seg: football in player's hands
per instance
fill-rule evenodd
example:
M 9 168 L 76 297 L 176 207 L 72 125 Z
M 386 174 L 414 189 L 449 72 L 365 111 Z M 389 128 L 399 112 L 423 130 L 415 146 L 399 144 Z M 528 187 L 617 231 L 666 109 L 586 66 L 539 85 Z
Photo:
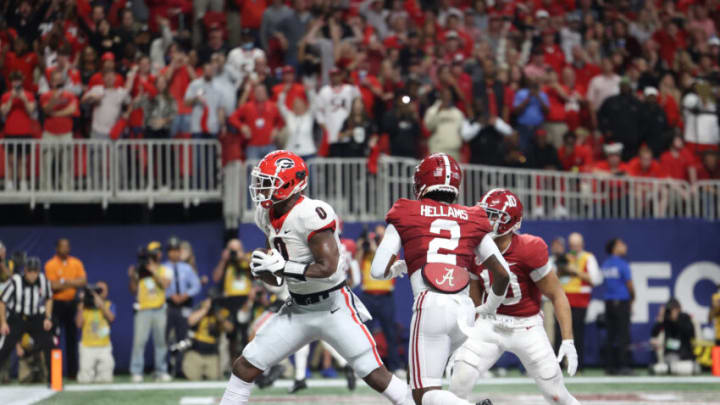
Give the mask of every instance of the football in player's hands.
M 253 275 L 257 275 L 263 272 L 268 272 L 274 274 L 281 272 L 285 266 L 285 260 L 277 250 L 273 249 L 269 250 L 265 249 L 256 249 L 253 253 L 251 259 L 251 267 Z

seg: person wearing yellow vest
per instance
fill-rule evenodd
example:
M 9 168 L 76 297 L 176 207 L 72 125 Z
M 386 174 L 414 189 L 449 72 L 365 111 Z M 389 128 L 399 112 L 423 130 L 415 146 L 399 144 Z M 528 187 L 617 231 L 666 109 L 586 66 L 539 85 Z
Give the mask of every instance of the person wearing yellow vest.
M 219 285 L 222 297 L 220 305 L 230 312 L 234 327 L 232 332 L 228 336 L 230 343 L 230 357 L 234 359 L 239 356 L 244 346 L 248 341 L 248 333 L 249 325 L 252 320 L 251 311 L 253 303 L 249 298 L 253 285 L 249 264 L 249 255 L 244 252 L 242 242 L 237 239 L 230 239 L 213 273 L 213 281 Z
M 130 366 L 131 378 L 133 383 L 143 382 L 144 360 L 145 346 L 152 332 L 154 347 L 156 380 L 166 382 L 171 380 L 166 362 L 167 346 L 165 334 L 167 321 L 165 289 L 169 286 L 172 277 L 171 270 L 160 264 L 162 257 L 162 247 L 160 242 L 154 241 L 148 244 L 147 248 L 140 252 L 138 264 L 130 267 L 128 272 L 130 280 L 129 287 L 131 292 L 136 296 L 134 322 L 134 335 Z
M 558 275 L 571 307 L 573 334 L 578 355 L 578 371 L 582 371 L 584 364 L 585 321 L 588 307 L 591 297 L 593 287 L 602 284 L 603 278 L 597 260 L 593 254 L 584 250 L 584 240 L 582 235 L 576 232 L 569 234 L 568 241 L 569 252 L 565 255 L 568 265 L 558 266 Z M 556 342 L 561 342 L 558 328 L 556 328 Z
M 79 303 L 76 318 L 76 325 L 81 331 L 81 338 L 79 350 L 79 368 L 77 377 L 78 383 L 112 382 L 115 362 L 112 352 L 112 345 L 110 339 L 110 324 L 115 320 L 115 312 L 113 304 L 108 299 L 108 285 L 103 281 L 96 283 L 95 288 L 87 288 L 80 292 L 82 298 Z
M 715 334 L 715 345 L 720 347 L 720 283 L 717 287 L 718 291 L 712 295 L 708 322 L 714 324 Z
M 386 359 L 386 366 L 391 373 L 401 373 L 405 371 L 398 352 L 397 337 L 397 327 L 395 319 L 395 312 L 394 289 L 395 279 L 385 280 L 374 279 L 371 275 L 371 267 L 377 246 L 384 233 L 385 227 L 380 224 L 374 231 L 360 237 L 357 243 L 357 250 L 356 257 L 360 265 L 362 280 L 361 287 L 363 292 L 359 296 L 369 311 L 373 319 L 378 320 L 381 329 L 385 337 L 387 350 Z
M 182 368 L 184 374 L 189 380 L 194 381 L 206 379 L 211 380 L 217 380 L 220 376 L 220 360 L 218 350 L 219 340 L 221 333 L 233 331 L 233 324 L 228 318 L 230 313 L 220 305 L 219 301 L 207 298 L 188 316 L 188 323 L 192 330 L 191 335 L 191 349 L 185 353 Z

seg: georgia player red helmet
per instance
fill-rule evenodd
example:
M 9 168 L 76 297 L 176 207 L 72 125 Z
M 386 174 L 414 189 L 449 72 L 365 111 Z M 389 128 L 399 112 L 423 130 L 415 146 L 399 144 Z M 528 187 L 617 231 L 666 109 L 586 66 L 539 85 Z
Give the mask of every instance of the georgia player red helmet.
M 266 209 L 276 203 L 287 199 L 293 195 L 307 188 L 308 170 L 303 159 L 291 152 L 284 150 L 279 150 L 267 154 L 251 172 L 251 184 L 249 188 L 252 200 Z
M 434 191 L 441 191 L 453 193 L 457 197 L 462 178 L 462 169 L 454 158 L 444 153 L 435 153 L 423 159 L 416 167 L 414 178 L 414 190 L 416 198 L 419 199 L 429 192 Z
M 506 189 L 497 188 L 489 191 L 483 196 L 478 205 L 486 211 L 489 220 L 493 227 L 495 233 L 499 236 L 518 230 L 520 228 L 523 214 L 523 206 L 517 195 Z

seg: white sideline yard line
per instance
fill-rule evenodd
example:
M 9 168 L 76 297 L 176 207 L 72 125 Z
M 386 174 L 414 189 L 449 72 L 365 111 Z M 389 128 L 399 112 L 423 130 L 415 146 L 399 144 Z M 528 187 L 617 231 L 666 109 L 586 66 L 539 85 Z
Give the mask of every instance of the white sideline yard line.
M 29 405 L 46 399 L 54 395 L 55 391 L 45 387 L 33 386 L 35 387 L 22 387 L 18 386 L 16 387 L 12 387 L 0 388 L 0 397 L 3 405 Z
M 128 383 L 98 384 L 73 384 L 65 386 L 65 391 L 76 392 L 103 391 L 159 390 L 196 389 L 223 389 L 227 386 L 225 381 L 205 382 L 185 382 L 155 383 L 142 383 L 138 384 Z M 703 376 L 699 377 L 656 377 L 652 376 L 632 377 L 600 377 L 571 377 L 564 380 L 568 384 L 616 384 L 620 385 L 631 384 L 683 384 L 687 383 L 696 384 L 715 384 L 720 383 L 720 377 Z M 533 379 L 526 377 L 511 377 L 507 378 L 492 378 L 479 380 L 476 385 L 521 385 L 534 384 Z M 342 379 L 323 380 L 319 379 L 311 379 L 307 381 L 309 387 L 320 388 L 341 388 L 346 386 L 346 381 Z M 293 380 L 277 380 L 273 387 L 278 388 L 290 388 L 293 384 Z M 358 381 L 358 386 L 367 386 L 363 381 Z

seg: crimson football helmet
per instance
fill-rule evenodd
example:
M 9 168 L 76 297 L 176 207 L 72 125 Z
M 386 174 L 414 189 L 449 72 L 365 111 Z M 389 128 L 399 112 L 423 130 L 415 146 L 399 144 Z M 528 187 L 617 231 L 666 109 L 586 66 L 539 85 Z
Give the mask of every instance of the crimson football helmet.
M 249 188 L 252 200 L 266 209 L 278 202 L 283 201 L 307 188 L 308 170 L 303 159 L 291 152 L 284 150 L 279 150 L 267 154 L 251 172 L 251 184 Z
M 496 234 L 500 236 L 512 232 L 516 231 L 520 228 L 523 214 L 523 205 L 517 196 L 509 190 L 500 188 L 489 190 L 477 204 L 485 210 Z
M 442 191 L 452 193 L 457 197 L 462 178 L 462 169 L 454 158 L 444 153 L 435 153 L 423 159 L 416 167 L 414 178 L 414 190 L 416 198 L 419 199 L 429 192 L 434 191 Z

